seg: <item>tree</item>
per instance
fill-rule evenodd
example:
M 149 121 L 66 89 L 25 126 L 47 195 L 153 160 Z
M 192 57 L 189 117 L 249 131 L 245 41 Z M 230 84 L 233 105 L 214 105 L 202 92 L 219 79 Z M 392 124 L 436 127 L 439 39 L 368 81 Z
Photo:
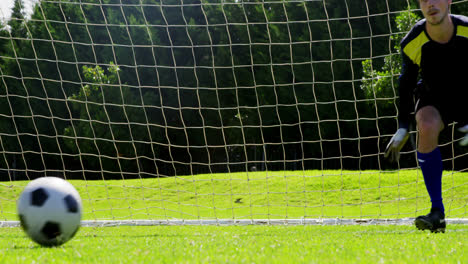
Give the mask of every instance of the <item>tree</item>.
M 10 26 L 10 31 L 12 36 L 17 37 L 26 37 L 26 31 L 25 26 L 24 26 L 26 22 L 25 18 L 24 5 L 23 0 L 15 0 L 10 19 L 7 24 Z
M 92 170 L 103 171 L 110 178 L 122 177 L 122 173 L 130 173 L 124 178 L 136 177 L 135 173 L 156 173 L 155 163 L 156 155 L 160 153 L 156 150 L 152 150 L 152 143 L 162 141 L 158 134 L 150 136 L 149 129 L 140 105 L 135 106 L 132 102 L 139 101 L 139 97 L 134 88 L 118 84 L 119 67 L 112 62 L 106 71 L 99 66 L 91 67 L 83 66 L 83 72 L 86 83 L 78 93 L 71 96 L 67 99 L 72 105 L 72 125 L 64 129 L 65 144 L 71 154 L 79 154 L 81 161 L 86 168 Z M 149 93 L 145 97 L 152 97 Z M 148 170 L 148 166 L 153 167 Z
M 7 38 L 0 38 L 2 81 L 0 85 L 0 110 L 7 121 L 0 123 L 4 132 L 21 135 L 5 142 L 4 148 L 14 153 L 26 153 L 22 166 L 34 169 L 105 171 L 106 177 L 121 177 L 120 169 L 134 177 L 138 173 L 168 176 L 208 172 L 245 171 L 251 164 L 264 169 L 359 168 L 364 163 L 375 168 L 375 162 L 365 162 L 366 157 L 376 158 L 376 128 L 371 122 L 378 123 L 379 128 L 391 129 L 380 116 L 395 116 L 393 84 L 400 67 L 398 52 L 389 42 L 396 44 L 416 18 L 406 13 L 398 16 L 399 22 L 393 23 L 394 15 L 408 0 L 376 1 L 357 0 L 303 1 L 224 1 L 199 0 L 190 2 L 177 0 L 147 0 L 144 5 L 114 5 L 112 0 L 90 1 L 73 0 L 52 2 L 44 1 L 35 6 L 31 19 L 25 19 L 18 0 L 9 26 L 12 32 L 0 31 Z M 465 3 L 453 5 L 453 10 L 463 10 Z M 361 64 L 361 58 L 373 58 Z M 89 177 L 103 177 L 98 173 Z
M 400 43 L 404 35 L 402 34 L 396 34 L 391 37 L 394 44 L 395 42 L 393 53 L 384 57 L 384 64 L 379 71 L 375 67 L 372 60 L 366 60 L 362 62 L 363 68 L 363 75 L 361 87 L 367 98 L 372 99 L 371 104 L 379 104 L 382 114 L 395 108 L 396 91 L 397 77 L 401 71 L 401 66 Z M 401 12 L 396 18 L 395 21 L 399 32 L 408 32 L 420 18 L 419 16 L 409 10 L 405 12 Z

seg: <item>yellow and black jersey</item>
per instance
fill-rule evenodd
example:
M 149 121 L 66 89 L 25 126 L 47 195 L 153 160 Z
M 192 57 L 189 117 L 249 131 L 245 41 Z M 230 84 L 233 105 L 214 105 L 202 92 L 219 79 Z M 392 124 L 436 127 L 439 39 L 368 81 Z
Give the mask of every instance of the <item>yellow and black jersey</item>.
M 400 95 L 399 119 L 400 127 L 407 127 L 410 122 L 410 114 L 419 106 L 414 104 L 419 99 L 424 99 L 426 105 L 435 105 L 441 113 L 444 122 L 448 120 L 455 121 L 461 121 L 462 116 L 452 116 L 455 115 L 461 115 L 450 110 L 458 107 L 462 107 L 464 101 L 468 102 L 468 68 L 466 68 L 468 60 L 468 17 L 456 15 L 450 15 L 454 26 L 454 33 L 451 39 L 448 43 L 442 44 L 432 40 L 425 30 L 426 24 L 426 19 L 419 21 L 403 39 L 401 43 L 402 65 L 402 70 L 399 80 L 399 97 Z

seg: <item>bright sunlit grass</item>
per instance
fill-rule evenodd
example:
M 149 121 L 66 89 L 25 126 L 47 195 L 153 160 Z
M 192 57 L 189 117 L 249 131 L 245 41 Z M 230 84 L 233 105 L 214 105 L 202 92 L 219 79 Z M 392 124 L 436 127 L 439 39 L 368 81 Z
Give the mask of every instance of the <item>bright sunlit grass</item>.
M 126 226 L 93 228 L 82 228 L 74 239 L 59 248 L 43 248 L 28 240 L 19 228 L 0 228 L 0 263 L 467 263 L 468 259 L 467 243 L 468 239 L 468 228 L 463 225 L 450 225 L 445 234 L 433 234 L 416 230 L 413 226 L 172 226 L 130 227 Z
M 428 211 L 430 206 L 429 198 L 421 174 L 416 170 L 394 172 L 360 171 L 287 171 L 197 175 L 191 176 L 129 180 L 83 181 L 70 181 L 80 192 L 83 203 L 85 220 L 120 219 L 280 219 L 311 218 L 399 218 L 414 217 Z M 468 192 L 467 173 L 459 173 L 445 172 L 443 180 L 443 196 L 449 218 L 467 217 Z M 5 182 L 0 184 L 0 220 L 17 220 L 15 202 L 27 182 Z
M 0 263 L 350 263 L 468 263 L 468 228 L 464 225 L 449 225 L 445 234 L 433 234 L 416 230 L 413 226 L 368 226 L 307 226 L 156 226 L 82 227 L 75 238 L 59 248 L 42 248 L 27 238 L 20 228 L 0 228 Z M 414 170 L 397 172 L 359 171 L 294 171 L 216 174 L 132 180 L 80 181 L 70 181 L 78 190 L 83 200 L 84 220 L 175 219 L 284 219 L 317 218 L 405 218 L 427 213 L 430 205 L 421 174 Z M 444 197 L 448 218 L 467 218 L 468 190 L 466 173 L 444 172 Z M 4 220 L 17 220 L 15 202 L 27 182 L 2 182 L 0 186 L 0 217 Z

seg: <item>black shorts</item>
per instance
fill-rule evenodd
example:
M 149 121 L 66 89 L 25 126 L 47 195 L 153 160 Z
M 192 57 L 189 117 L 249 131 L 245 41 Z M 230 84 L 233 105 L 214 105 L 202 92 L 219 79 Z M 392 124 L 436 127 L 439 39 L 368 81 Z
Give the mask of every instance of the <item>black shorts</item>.
M 421 81 L 418 85 L 416 94 L 415 113 L 425 106 L 434 106 L 439 112 L 441 116 L 442 120 L 446 126 L 454 122 L 458 122 L 458 125 L 463 125 L 468 124 L 468 113 L 463 112 L 463 106 L 468 103 L 463 101 L 468 99 L 464 96 L 459 96 L 452 94 L 446 94 L 438 95 L 431 93 L 426 92 Z

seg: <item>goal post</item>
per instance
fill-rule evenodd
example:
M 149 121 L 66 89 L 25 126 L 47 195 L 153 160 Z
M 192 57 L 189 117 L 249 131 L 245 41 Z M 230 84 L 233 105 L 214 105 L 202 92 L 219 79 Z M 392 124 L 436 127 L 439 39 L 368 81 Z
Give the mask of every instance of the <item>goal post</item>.
M 401 66 L 398 47 L 400 40 L 420 17 L 416 1 L 406 0 L 379 1 L 353 0 L 43 0 L 35 2 L 32 12 L 24 12 L 23 1 L 15 1 L 15 9 L 3 17 L 0 35 L 0 226 L 17 225 L 15 200 L 28 181 L 43 176 L 55 176 L 67 179 L 77 188 L 83 200 L 83 225 L 236 224 L 398 224 L 411 222 L 414 217 L 429 211 L 430 203 L 416 159 L 414 138 L 402 151 L 401 160 L 396 166 L 382 159 L 385 147 L 397 127 L 398 104 L 397 81 Z M 442 134 L 441 148 L 444 159 L 443 194 L 449 222 L 466 224 L 468 188 L 466 181 L 467 151 L 458 145 L 461 136 L 450 125 Z M 468 0 L 453 0 L 452 12 L 468 14 Z

